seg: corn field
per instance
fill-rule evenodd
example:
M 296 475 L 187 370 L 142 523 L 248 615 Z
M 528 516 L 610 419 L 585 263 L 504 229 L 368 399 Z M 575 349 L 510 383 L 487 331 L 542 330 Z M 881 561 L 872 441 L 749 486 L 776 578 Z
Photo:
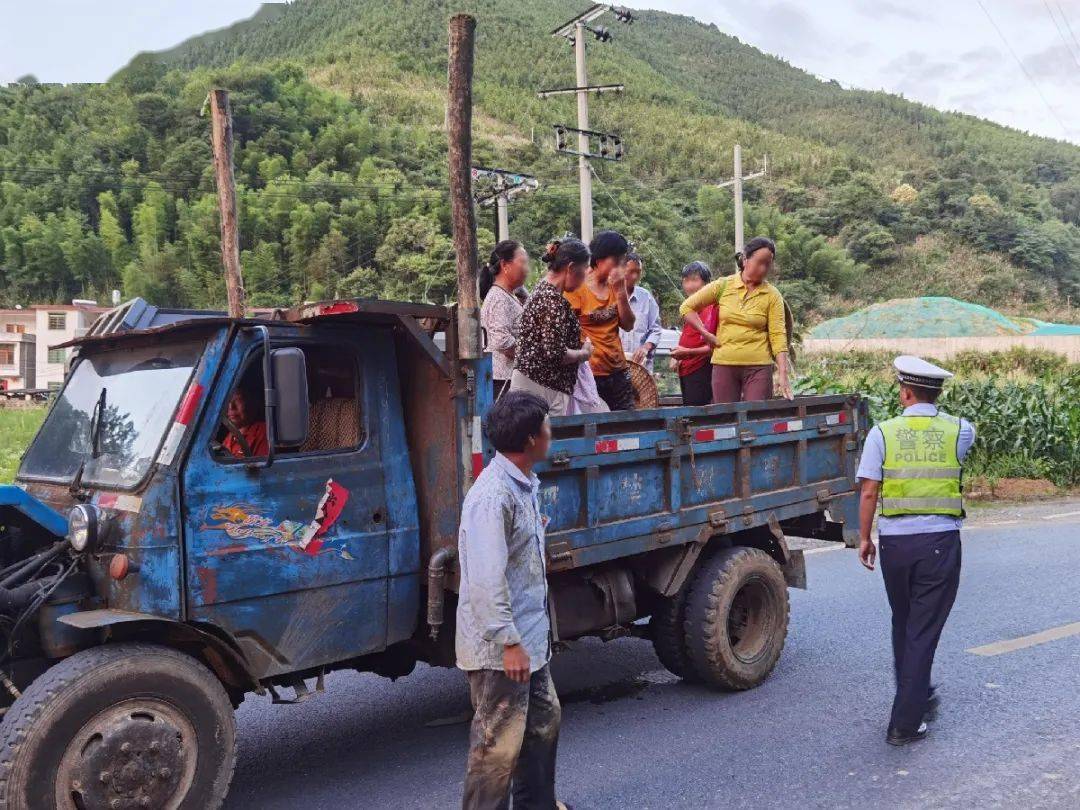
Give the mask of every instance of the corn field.
M 937 405 L 946 412 L 967 418 L 976 427 L 976 443 L 966 463 L 967 474 L 995 479 L 1008 477 L 1045 478 L 1060 486 L 1080 485 L 1080 366 L 1073 365 L 1061 372 L 1033 378 L 1017 379 L 988 377 L 952 380 L 947 386 Z M 808 374 L 798 379 L 796 389 L 798 394 L 856 392 L 870 399 L 872 418 L 877 422 L 899 414 L 898 386 L 875 372 L 835 375 L 814 367 Z

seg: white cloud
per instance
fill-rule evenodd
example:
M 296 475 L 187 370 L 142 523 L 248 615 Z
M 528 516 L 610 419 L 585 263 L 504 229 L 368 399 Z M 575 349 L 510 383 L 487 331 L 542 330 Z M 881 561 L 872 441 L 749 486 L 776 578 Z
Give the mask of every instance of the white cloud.
M 652 3 L 712 23 L 765 51 L 778 55 L 816 75 L 835 79 L 845 86 L 884 90 L 947 109 L 954 108 L 1030 132 L 1080 142 L 1080 71 L 1067 52 L 1042 0 L 982 0 L 1037 84 L 1033 86 L 976 3 L 966 0 L 817 0 L 803 2 L 755 3 L 748 0 L 669 0 Z M 1061 6 L 1080 37 L 1080 2 L 1054 0 L 1053 7 Z M 1066 126 L 1064 131 L 1040 96 L 1040 91 Z M 799 15 L 788 13 L 796 5 Z

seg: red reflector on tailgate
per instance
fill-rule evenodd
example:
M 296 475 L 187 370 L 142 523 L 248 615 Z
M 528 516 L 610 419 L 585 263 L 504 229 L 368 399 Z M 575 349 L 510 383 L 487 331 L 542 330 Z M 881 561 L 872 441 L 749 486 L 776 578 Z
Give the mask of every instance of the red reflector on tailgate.
M 640 441 L 638 437 L 631 437 L 627 438 L 599 440 L 595 442 L 595 453 L 608 453 L 631 450 L 636 450 L 640 448 Z

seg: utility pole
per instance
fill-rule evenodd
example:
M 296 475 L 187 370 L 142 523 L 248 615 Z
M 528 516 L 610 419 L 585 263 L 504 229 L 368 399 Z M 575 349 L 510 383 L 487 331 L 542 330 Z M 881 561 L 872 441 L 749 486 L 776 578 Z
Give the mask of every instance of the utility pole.
M 231 110 L 228 91 L 214 88 L 210 93 L 212 144 L 220 213 L 221 248 L 227 294 L 229 318 L 244 318 L 246 310 L 246 298 L 239 258 L 239 248 L 235 183 L 233 163 L 233 134 Z
M 574 44 L 576 87 L 539 91 L 539 97 L 546 98 L 552 95 L 574 93 L 577 103 L 577 127 L 556 126 L 556 151 L 577 156 L 579 173 L 580 201 L 581 239 L 587 243 L 593 238 L 592 174 L 589 159 L 595 157 L 616 160 L 623 158 L 622 141 L 617 135 L 589 131 L 588 112 L 588 94 L 623 90 L 623 85 L 589 86 L 587 77 L 585 32 L 595 36 L 598 41 L 610 42 L 613 38 L 607 28 L 588 25 L 608 11 L 613 12 L 620 21 L 628 25 L 635 19 L 629 10 L 599 3 L 553 31 L 551 36 L 564 38 Z M 570 131 L 577 133 L 577 150 L 567 150 L 564 135 Z M 600 155 L 591 152 L 591 142 L 594 137 L 601 138 Z M 613 153 L 606 148 L 611 142 L 618 146 Z
M 734 144 L 734 169 L 732 178 L 716 185 L 720 187 L 732 186 L 734 198 L 735 232 L 735 248 L 737 253 L 741 253 L 745 245 L 744 230 L 743 182 L 763 177 L 767 175 L 767 155 L 765 155 L 761 170 L 748 175 L 743 175 L 742 168 L 742 154 L 740 144 Z
M 743 193 L 742 158 L 740 144 L 734 144 L 733 179 L 734 210 L 735 218 L 735 240 L 736 252 L 742 252 L 745 245 L 744 226 Z
M 587 244 L 591 241 L 593 233 L 592 198 L 592 179 L 588 160 L 589 144 L 588 135 L 584 133 L 589 129 L 588 116 L 588 96 L 585 45 L 585 23 L 579 19 L 575 25 L 574 47 L 575 51 L 578 142 L 578 157 L 580 200 L 581 238 Z
M 496 242 L 509 238 L 508 213 L 508 203 L 513 197 L 536 190 L 540 185 L 534 176 L 497 168 L 473 167 L 472 176 L 474 183 L 474 197 L 476 202 L 483 207 L 495 206 L 496 216 Z
M 474 41 L 476 22 L 472 16 L 458 13 L 449 20 L 448 104 L 449 178 L 454 247 L 456 259 L 458 295 L 458 355 L 460 359 L 479 359 L 483 351 L 479 318 L 479 294 L 477 280 L 476 220 L 473 200 L 471 162 L 472 84 L 474 61 Z
M 508 205 L 508 196 L 501 194 L 496 197 L 496 222 L 497 226 L 496 237 L 497 242 L 507 239 L 509 234 Z

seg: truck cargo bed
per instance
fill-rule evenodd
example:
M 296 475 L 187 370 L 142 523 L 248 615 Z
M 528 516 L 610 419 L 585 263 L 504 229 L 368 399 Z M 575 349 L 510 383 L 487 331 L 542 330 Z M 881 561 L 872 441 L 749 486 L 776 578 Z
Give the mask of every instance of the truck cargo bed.
M 541 507 L 548 518 L 547 539 L 550 570 L 577 568 L 664 547 L 766 525 L 771 519 L 781 523 L 828 511 L 839 538 L 853 544 L 857 527 L 856 467 L 858 450 L 867 426 L 866 402 L 852 396 L 824 396 L 698 407 L 677 407 L 554 418 L 551 460 L 536 468 L 541 480 Z

